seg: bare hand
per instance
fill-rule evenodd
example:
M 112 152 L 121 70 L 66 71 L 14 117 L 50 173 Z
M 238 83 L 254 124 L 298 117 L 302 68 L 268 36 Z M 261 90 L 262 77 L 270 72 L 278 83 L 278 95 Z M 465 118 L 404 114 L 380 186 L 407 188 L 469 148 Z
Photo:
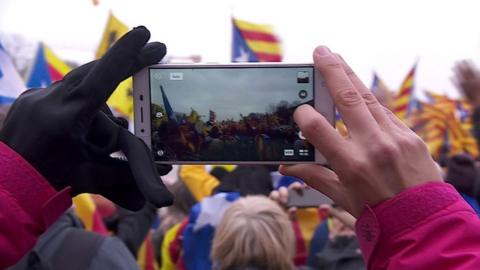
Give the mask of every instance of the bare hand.
M 342 137 L 329 123 L 325 118 L 309 105 L 302 105 L 294 112 L 294 119 L 309 142 L 325 156 L 333 170 L 314 164 L 282 165 L 279 170 L 282 174 L 294 176 L 303 179 L 307 184 L 325 194 L 332 199 L 355 217 L 359 216 L 365 204 L 373 206 L 391 197 L 408 188 L 432 181 L 441 181 L 441 176 L 423 141 L 388 110 L 381 106 L 377 100 L 342 59 L 325 47 L 321 46 L 314 51 L 314 60 L 315 66 L 322 74 L 326 82 L 331 95 L 350 133 L 347 137 Z

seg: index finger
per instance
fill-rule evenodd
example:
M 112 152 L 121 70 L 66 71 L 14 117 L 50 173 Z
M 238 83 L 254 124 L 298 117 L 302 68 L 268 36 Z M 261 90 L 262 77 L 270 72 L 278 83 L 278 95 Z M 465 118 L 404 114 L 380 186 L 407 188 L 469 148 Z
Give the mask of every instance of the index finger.
M 96 112 L 107 100 L 111 94 L 116 88 L 120 82 L 127 78 L 134 64 L 138 61 L 137 58 L 140 52 L 150 38 L 150 32 L 144 27 L 137 27 L 126 34 L 115 43 L 108 51 L 90 70 L 79 85 L 74 89 L 70 95 L 71 98 L 82 101 L 82 108 L 86 111 Z
M 343 68 L 341 61 L 325 46 L 320 46 L 315 49 L 314 56 L 314 62 L 315 66 L 321 73 L 326 83 L 332 97 L 349 131 L 350 136 L 353 138 L 357 137 L 370 138 L 369 134 L 373 133 L 380 130 L 380 128 L 364 102 L 358 90 L 352 83 Z

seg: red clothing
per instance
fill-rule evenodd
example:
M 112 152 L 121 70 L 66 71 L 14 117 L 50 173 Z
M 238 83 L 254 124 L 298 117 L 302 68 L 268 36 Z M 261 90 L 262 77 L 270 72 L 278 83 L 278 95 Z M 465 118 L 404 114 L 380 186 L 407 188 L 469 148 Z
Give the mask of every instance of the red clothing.
M 451 185 L 440 182 L 433 182 L 406 190 L 394 197 L 372 208 L 366 207 L 356 223 L 356 230 L 359 241 L 368 269 L 460 269 L 480 269 L 480 220 L 473 210 L 462 198 Z
M 38 236 L 44 232 L 52 223 L 68 209 L 71 204 L 71 199 L 68 188 L 60 192 L 56 192 L 42 176 L 28 163 L 19 155 L 4 144 L 0 142 L 0 269 L 3 269 L 13 264 L 17 261 L 28 251 L 33 247 L 36 242 Z

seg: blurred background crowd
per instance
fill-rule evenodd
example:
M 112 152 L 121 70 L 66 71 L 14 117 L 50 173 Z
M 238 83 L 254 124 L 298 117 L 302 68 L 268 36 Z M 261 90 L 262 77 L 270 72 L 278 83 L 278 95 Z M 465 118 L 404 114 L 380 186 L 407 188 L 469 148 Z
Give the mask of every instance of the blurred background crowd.
M 479 5 L 464 1 L 447 1 L 435 4 L 404 1 L 388 5 L 379 1 L 334 1 L 338 3 L 298 1 L 288 4 L 277 1 L 162 1 L 85 0 L 67 1 L 23 1 L 3 0 L 0 4 L 0 123 L 17 96 L 26 89 L 44 87 L 60 79 L 73 68 L 99 57 L 120 37 L 135 25 L 146 24 L 152 32 L 154 40 L 165 41 L 170 52 L 162 62 L 169 63 L 230 62 L 311 62 L 309 57 L 315 45 L 327 43 L 352 60 L 352 65 L 383 105 L 390 109 L 426 142 L 446 181 L 451 183 L 479 214 L 480 182 L 478 167 L 480 132 L 480 73 L 475 64 L 480 51 L 479 19 L 475 18 Z M 302 209 L 287 206 L 288 194 L 293 189 L 303 189 L 301 180 L 280 175 L 275 166 L 231 165 L 177 165 L 164 180 L 177 199 L 173 206 L 160 209 L 148 206 L 136 213 L 124 210 L 98 195 L 84 194 L 74 197 L 74 206 L 41 237 L 35 248 L 11 269 L 48 269 L 53 265 L 76 266 L 83 269 L 132 269 L 365 269 L 354 231 L 355 218 L 334 204 Z M 132 83 L 130 78 L 121 84 L 109 100 L 109 105 L 118 116 L 133 120 Z M 338 114 L 337 129 L 344 135 L 349 134 Z

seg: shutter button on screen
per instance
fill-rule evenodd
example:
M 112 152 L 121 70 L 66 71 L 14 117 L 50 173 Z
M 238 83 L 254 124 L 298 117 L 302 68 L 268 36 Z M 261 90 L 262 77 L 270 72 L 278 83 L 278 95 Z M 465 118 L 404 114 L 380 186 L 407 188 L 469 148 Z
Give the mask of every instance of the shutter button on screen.
M 298 94 L 298 96 L 302 99 L 303 99 L 307 98 L 308 94 L 306 90 L 300 90 Z

